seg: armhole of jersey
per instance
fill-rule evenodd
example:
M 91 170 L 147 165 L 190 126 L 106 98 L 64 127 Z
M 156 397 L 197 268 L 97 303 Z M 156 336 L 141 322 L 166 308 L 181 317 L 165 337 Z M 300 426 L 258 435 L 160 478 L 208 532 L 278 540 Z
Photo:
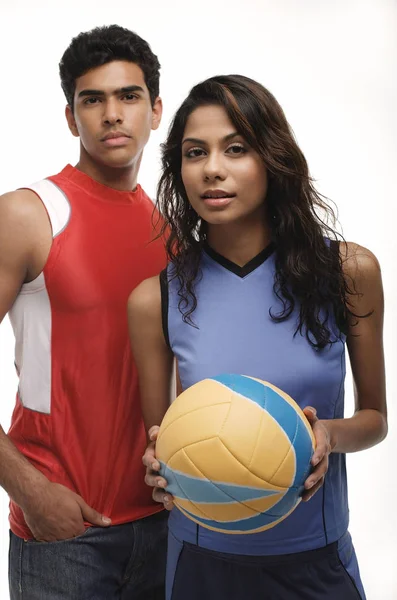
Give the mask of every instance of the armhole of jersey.
M 161 298 L 162 326 L 165 341 L 168 347 L 171 348 L 170 344 L 169 335 L 168 321 L 169 303 L 169 296 L 168 275 L 167 268 L 161 271 L 159 278 L 160 282 Z
M 33 191 L 41 200 L 45 208 L 49 218 L 52 229 L 53 237 L 54 238 L 60 234 L 66 227 L 70 219 L 71 209 L 70 203 L 64 192 L 54 183 L 48 179 L 44 179 L 23 188 Z
M 338 239 L 333 239 L 329 241 L 329 245 L 331 254 L 334 260 L 339 262 L 340 247 L 340 243 Z

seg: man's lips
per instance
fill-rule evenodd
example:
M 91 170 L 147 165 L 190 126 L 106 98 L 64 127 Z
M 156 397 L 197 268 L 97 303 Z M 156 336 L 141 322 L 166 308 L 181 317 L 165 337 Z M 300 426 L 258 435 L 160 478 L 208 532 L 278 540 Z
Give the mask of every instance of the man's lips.
M 110 132 L 101 138 L 101 141 L 107 141 L 108 139 L 112 139 L 122 137 L 128 137 L 126 138 L 132 137 L 127 134 L 127 133 L 121 131 L 118 131 L 114 132 Z
M 127 144 L 131 138 L 132 137 L 128 135 L 123 132 L 112 132 L 103 137 L 101 140 L 106 146 L 110 146 L 112 147 L 117 146 L 121 146 Z

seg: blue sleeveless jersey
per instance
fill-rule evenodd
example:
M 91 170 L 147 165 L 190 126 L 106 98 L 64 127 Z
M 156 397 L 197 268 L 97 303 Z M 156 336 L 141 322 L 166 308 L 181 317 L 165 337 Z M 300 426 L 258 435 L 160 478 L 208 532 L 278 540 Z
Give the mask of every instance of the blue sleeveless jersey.
M 344 414 L 345 342 L 333 322 L 327 324 L 334 336 L 332 344 L 320 351 L 313 348 L 304 335 L 296 333 L 299 305 L 286 321 L 276 322 L 269 315 L 279 313 L 282 307 L 273 290 L 275 271 L 275 254 L 271 245 L 244 267 L 239 267 L 207 247 L 201 257 L 202 278 L 196 283 L 197 307 L 192 316 L 197 328 L 183 322 L 178 306 L 178 280 L 172 278 L 172 265 L 162 277 L 163 324 L 165 336 L 177 360 L 183 390 L 201 380 L 224 373 L 244 374 L 270 382 L 287 393 L 303 408 L 308 405 L 314 406 L 320 419 L 342 418 Z M 272 555 L 299 552 L 318 548 L 337 540 L 346 532 L 348 525 L 348 511 L 345 454 L 330 454 L 329 469 L 323 486 L 308 503 L 301 502 L 293 513 L 275 527 L 259 533 L 232 535 L 215 532 L 202 527 L 189 520 L 176 507 L 171 511 L 169 522 L 170 535 L 215 551 L 254 555 Z

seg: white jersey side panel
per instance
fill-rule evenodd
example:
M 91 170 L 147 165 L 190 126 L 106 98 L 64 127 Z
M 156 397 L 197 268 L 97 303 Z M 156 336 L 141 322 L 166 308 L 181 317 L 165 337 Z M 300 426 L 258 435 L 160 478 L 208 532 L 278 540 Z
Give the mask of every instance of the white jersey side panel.
M 43 271 L 36 279 L 23 285 L 9 313 L 9 317 L 14 331 L 15 339 L 15 364 L 19 378 L 18 396 L 24 407 L 36 411 L 49 414 L 51 410 L 51 307 Z M 69 201 L 63 192 L 49 180 L 43 180 L 26 187 L 38 195 L 47 211 L 51 225 L 54 238 L 65 229 L 70 218 L 71 211 Z

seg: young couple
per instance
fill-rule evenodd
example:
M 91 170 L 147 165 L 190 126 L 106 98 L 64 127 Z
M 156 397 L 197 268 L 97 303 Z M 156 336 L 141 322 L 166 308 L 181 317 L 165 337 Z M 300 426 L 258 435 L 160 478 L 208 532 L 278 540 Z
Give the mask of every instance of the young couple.
M 80 157 L 76 168 L 68 165 L 57 175 L 0 197 L 0 318 L 9 313 L 16 337 L 15 363 L 20 382 L 9 434 L 0 429 L 0 482 L 11 498 L 9 577 L 11 600 L 143 600 L 254 599 L 313 600 L 365 598 L 348 529 L 345 454 L 378 444 L 387 433 L 382 332 L 383 306 L 380 270 L 374 254 L 356 244 L 341 242 L 319 216 L 330 210 L 314 189 L 304 157 L 275 98 L 259 83 L 240 75 L 212 77 L 194 87 L 177 112 L 162 150 L 162 172 L 157 195 L 157 212 L 137 181 L 141 157 L 151 131 L 159 126 L 162 108 L 159 92 L 159 62 L 145 41 L 129 30 L 114 26 L 97 28 L 74 38 L 60 61 L 60 77 L 67 101 L 66 116 L 71 133 L 80 139 Z M 228 372 L 243 373 L 272 382 L 296 399 L 310 420 L 317 444 L 303 500 L 291 516 L 271 530 L 246 536 L 214 533 L 189 521 L 173 505 L 155 457 L 156 430 L 168 408 L 175 361 L 179 392 L 207 376 Z M 356 406 L 354 417 L 343 418 L 344 348 L 348 349 L 355 384 Z

